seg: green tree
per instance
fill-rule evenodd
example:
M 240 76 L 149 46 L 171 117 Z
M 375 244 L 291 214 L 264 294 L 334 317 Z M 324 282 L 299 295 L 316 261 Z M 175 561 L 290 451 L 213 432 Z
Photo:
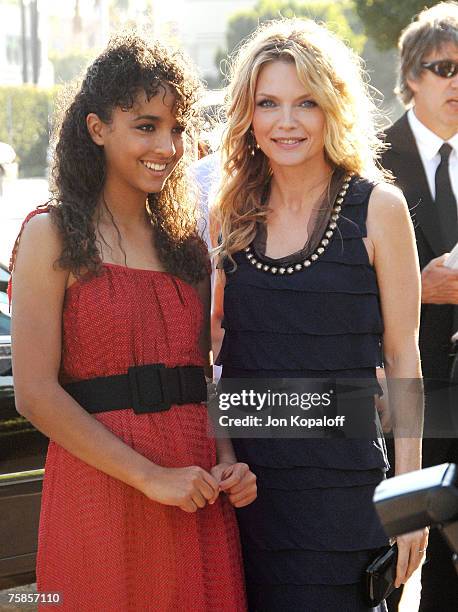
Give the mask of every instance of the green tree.
M 260 23 L 277 18 L 308 17 L 320 22 L 325 22 L 327 26 L 350 44 L 356 52 L 362 52 L 366 39 L 363 28 L 355 12 L 352 0 L 344 0 L 338 3 L 327 0 L 311 0 L 307 1 L 293 0 L 259 0 L 253 9 L 239 12 L 230 17 L 226 33 L 226 49 L 219 49 L 215 58 L 216 65 L 224 71 L 224 60 L 240 43 L 244 39 L 252 33 Z
M 94 58 L 96 51 L 82 51 L 78 49 L 74 49 L 64 54 L 50 54 L 49 58 L 53 65 L 54 69 L 56 83 L 68 82 L 81 75 L 83 71 Z
M 0 141 L 8 142 L 14 149 L 18 155 L 20 176 L 45 176 L 47 162 L 46 158 L 49 141 L 49 121 L 52 111 L 56 89 L 43 89 L 28 85 L 0 87 Z
M 366 32 L 369 37 L 373 38 L 378 49 L 383 50 L 387 50 L 396 46 L 401 31 L 411 22 L 415 15 L 425 8 L 428 8 L 438 3 L 437 0 L 404 0 L 401 2 L 398 0 L 355 0 L 356 9 L 365 27 Z
M 373 39 L 369 38 L 363 51 L 362 56 L 365 62 L 365 67 L 369 75 L 370 81 L 370 85 L 383 95 L 379 96 L 373 89 L 372 93 L 376 100 L 377 106 L 393 121 L 397 119 L 403 112 L 403 107 L 394 92 L 397 76 L 397 49 L 381 50 L 377 48 Z

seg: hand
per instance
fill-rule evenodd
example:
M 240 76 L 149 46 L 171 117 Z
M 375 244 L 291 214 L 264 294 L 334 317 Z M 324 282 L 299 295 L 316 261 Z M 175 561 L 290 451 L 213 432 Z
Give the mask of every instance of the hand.
M 212 474 L 219 474 L 220 470 L 219 466 L 225 465 L 225 469 L 221 473 L 221 479 L 219 483 L 220 489 L 228 495 L 229 500 L 233 506 L 239 508 L 250 504 L 256 499 L 257 495 L 256 475 L 250 471 L 249 466 L 245 463 L 238 462 L 231 464 L 219 464 L 212 469 Z
M 439 257 L 431 260 L 422 271 L 421 275 L 422 287 L 422 303 L 437 304 L 458 304 L 458 270 L 450 269 L 443 265 L 448 255 L 448 252 Z
M 219 493 L 218 483 L 213 476 L 200 467 L 194 466 L 179 468 L 164 468 L 156 465 L 153 473 L 143 488 L 143 493 L 149 498 L 159 503 L 178 507 L 187 512 L 196 512 L 198 508 L 203 508 L 207 503 L 213 504 Z
M 398 558 L 395 584 L 397 589 L 401 584 L 405 584 L 415 570 L 419 567 L 425 556 L 425 552 L 427 547 L 429 530 L 427 528 L 396 537 L 396 541 L 398 546 Z
M 234 461 L 227 461 L 219 463 L 213 467 L 210 471 L 212 476 L 214 477 L 218 484 L 218 488 L 223 479 L 223 475 L 225 471 L 226 470 L 236 463 L 235 459 Z

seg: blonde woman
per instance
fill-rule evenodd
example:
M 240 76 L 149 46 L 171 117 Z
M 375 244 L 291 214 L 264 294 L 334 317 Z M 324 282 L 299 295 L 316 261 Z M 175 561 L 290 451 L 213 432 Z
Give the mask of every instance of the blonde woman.
M 400 191 L 384 183 L 374 161 L 379 144 L 374 125 L 374 110 L 361 76 L 360 63 L 346 46 L 324 28 L 310 21 L 284 20 L 261 26 L 237 54 L 229 87 L 228 124 L 223 145 L 224 173 L 217 209 L 221 231 L 219 284 L 215 294 L 215 317 L 224 320 L 225 334 L 219 358 L 225 378 L 365 378 L 374 385 L 383 339 L 385 369 L 388 378 L 421 378 L 417 340 L 419 317 L 419 270 L 409 213 Z M 247 462 L 258 477 L 258 500 L 238 512 L 243 545 L 250 610 L 320 612 L 369 610 L 361 584 L 364 570 L 378 549 L 388 542 L 371 503 L 374 490 L 387 468 L 383 443 L 379 440 L 343 440 L 329 439 L 237 439 L 234 444 L 238 460 Z M 396 584 L 404 583 L 422 560 L 428 535 L 422 531 L 400 537 Z M 396 439 L 397 474 L 420 468 L 420 443 L 418 439 Z

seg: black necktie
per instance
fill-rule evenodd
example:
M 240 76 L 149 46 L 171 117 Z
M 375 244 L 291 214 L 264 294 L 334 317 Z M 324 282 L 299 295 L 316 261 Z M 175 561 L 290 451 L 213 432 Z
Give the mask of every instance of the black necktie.
M 439 150 L 441 160 L 435 175 L 435 190 L 436 188 L 435 202 L 438 213 L 446 250 L 450 251 L 458 241 L 458 222 L 457 203 L 451 187 L 449 168 L 449 158 L 452 148 L 448 143 L 444 143 Z

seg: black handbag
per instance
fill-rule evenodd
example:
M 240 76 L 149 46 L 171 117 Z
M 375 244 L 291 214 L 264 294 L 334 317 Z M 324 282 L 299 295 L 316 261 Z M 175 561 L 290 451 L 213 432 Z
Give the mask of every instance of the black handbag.
M 397 544 L 395 543 L 390 546 L 384 547 L 373 561 L 367 567 L 365 573 L 365 593 L 368 604 L 373 607 L 378 605 L 389 596 L 394 589 L 394 583 L 396 575 L 396 570 L 398 554 Z

